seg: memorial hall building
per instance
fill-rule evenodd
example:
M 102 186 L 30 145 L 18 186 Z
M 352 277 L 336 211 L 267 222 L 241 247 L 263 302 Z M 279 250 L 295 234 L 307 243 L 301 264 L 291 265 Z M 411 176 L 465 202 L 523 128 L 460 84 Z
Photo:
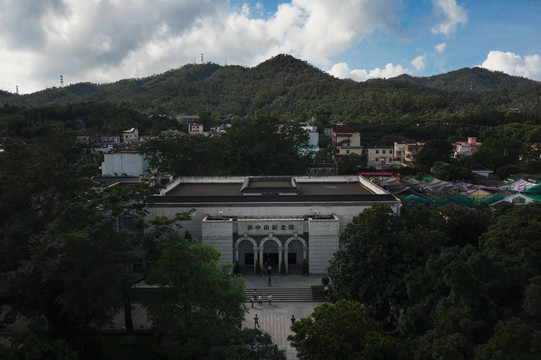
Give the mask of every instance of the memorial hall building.
M 255 269 L 258 259 L 263 264 L 270 260 L 274 269 L 279 269 L 279 264 L 284 260 L 288 272 L 302 267 L 303 260 L 307 260 L 310 274 L 324 274 L 330 260 L 339 247 L 339 236 L 353 218 L 364 210 L 376 204 L 386 204 L 397 214 L 400 210 L 401 201 L 362 176 L 286 176 L 266 177 L 180 177 L 171 182 L 157 195 L 152 198 L 153 203 L 148 216 L 174 217 L 175 213 L 194 209 L 190 220 L 182 223 L 182 232 L 189 231 L 193 238 L 214 246 L 221 254 L 221 263 L 233 263 L 237 260 L 242 269 Z

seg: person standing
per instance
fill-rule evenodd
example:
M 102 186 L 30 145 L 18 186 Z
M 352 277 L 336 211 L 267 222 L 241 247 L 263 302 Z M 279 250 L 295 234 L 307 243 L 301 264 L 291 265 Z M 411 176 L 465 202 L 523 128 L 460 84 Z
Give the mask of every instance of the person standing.
M 294 315 L 292 315 L 291 320 L 292 326 L 294 324 L 296 320 Z
M 252 308 L 254 307 L 255 295 L 251 295 L 253 296 L 250 296 L 251 308 Z
M 272 294 L 270 293 L 269 292 L 268 299 L 269 307 L 271 304 L 272 298 Z
M 260 295 L 258 295 L 258 305 L 262 305 L 262 296 Z
M 260 328 L 259 321 L 257 313 L 254 318 L 254 327 Z

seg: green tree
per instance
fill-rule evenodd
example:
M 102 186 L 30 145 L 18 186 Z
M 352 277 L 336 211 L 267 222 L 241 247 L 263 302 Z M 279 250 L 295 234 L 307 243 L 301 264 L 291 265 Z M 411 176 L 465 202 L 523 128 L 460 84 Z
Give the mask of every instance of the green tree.
M 430 169 L 436 161 L 448 162 L 451 156 L 452 149 L 452 145 L 449 141 L 443 140 L 432 140 L 427 142 L 417 155 L 415 159 L 415 164 L 421 171 L 428 172 L 430 171 Z
M 366 156 L 361 155 L 353 153 L 348 155 L 341 158 L 338 165 L 338 170 L 340 174 L 348 175 L 357 174 L 361 170 L 367 166 L 367 160 Z
M 341 300 L 334 304 L 325 303 L 315 308 L 313 312 L 309 317 L 300 319 L 293 324 L 291 328 L 294 334 L 287 337 L 291 344 L 297 351 L 299 359 L 309 359 L 313 360 L 326 359 L 408 359 L 404 346 L 399 340 L 384 334 L 381 324 L 371 319 L 365 307 L 359 303 Z
M 279 350 L 272 342 L 270 335 L 257 329 L 245 328 L 236 332 L 231 340 L 231 343 L 223 346 L 215 346 L 209 350 L 208 360 L 221 360 L 225 359 L 230 360 L 287 360 L 283 350 Z
M 308 135 L 298 124 L 289 122 L 280 122 L 277 118 L 260 116 L 250 120 L 236 121 L 223 137 L 231 152 L 227 154 L 230 159 L 231 173 L 237 175 L 287 175 L 304 174 L 309 157 L 302 150 L 306 148 L 308 140 Z
M 48 359 L 69 360 L 74 360 L 79 359 L 78 353 L 71 349 L 65 339 L 57 339 L 51 338 L 43 327 L 36 322 L 31 322 L 26 330 L 13 334 L 7 336 L 9 345 L 0 345 L 0 358 L 12 360 Z
M 386 206 L 374 206 L 355 217 L 342 233 L 341 238 L 344 246 L 333 257 L 328 268 L 328 273 L 332 280 L 334 290 L 333 296 L 361 302 L 366 305 L 370 312 L 377 320 L 387 322 L 395 330 L 398 315 L 405 306 L 407 299 L 404 274 L 422 264 L 433 252 L 439 252 L 446 240 L 443 233 L 420 225 L 428 225 L 432 216 L 419 218 L 419 223 L 414 223 L 414 216 L 410 217 L 411 221 L 405 221 Z M 406 230 L 407 226 L 411 226 L 411 230 Z
M 94 328 L 108 324 L 120 306 L 122 297 L 122 290 L 128 279 L 127 269 L 122 264 L 122 254 L 125 249 L 123 243 L 114 233 L 114 219 L 104 218 L 102 214 L 94 208 L 88 208 L 78 203 L 58 204 L 55 221 L 49 223 L 41 233 L 32 235 L 27 246 L 28 258 L 20 260 L 20 266 L 13 270 L 1 274 L 2 287 L 0 297 L 16 311 L 29 318 L 45 318 L 50 335 L 56 339 L 66 339 L 70 345 L 75 346 L 81 355 L 88 349 L 79 348 L 82 339 L 92 333 Z
M 480 345 L 475 348 L 475 360 L 533 360 L 538 359 L 541 351 L 541 327 L 537 324 L 513 317 L 507 321 L 502 321 L 497 324 L 493 335 L 486 344 Z
M 168 233 L 166 238 L 161 242 L 162 254 L 150 271 L 147 281 L 162 288 L 148 304 L 148 309 L 155 325 L 160 329 L 172 334 L 169 350 L 170 357 L 185 359 L 199 359 L 207 357 L 211 348 L 228 344 L 242 324 L 247 309 L 245 305 L 246 297 L 243 278 L 230 275 L 229 267 L 223 266 L 218 263 L 220 255 L 212 246 L 188 241 L 173 233 Z

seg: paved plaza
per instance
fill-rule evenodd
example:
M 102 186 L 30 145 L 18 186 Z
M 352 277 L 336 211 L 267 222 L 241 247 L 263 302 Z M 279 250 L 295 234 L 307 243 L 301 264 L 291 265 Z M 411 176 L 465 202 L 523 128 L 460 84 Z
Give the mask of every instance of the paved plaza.
M 321 302 L 274 302 L 269 306 L 268 301 L 263 301 L 263 305 L 254 304 L 254 308 L 251 308 L 248 302 L 249 311 L 242 326 L 247 327 L 254 327 L 254 318 L 257 313 L 259 319 L 260 329 L 271 335 L 273 341 L 281 349 L 286 351 L 287 360 L 292 360 L 297 358 L 295 349 L 290 346 L 286 337 L 292 333 L 290 329 L 292 314 L 297 319 L 309 316 L 315 307 L 321 304 Z M 272 276 L 272 287 L 267 287 L 267 278 L 253 275 L 245 275 L 247 289 L 256 289 L 262 295 L 264 300 L 266 300 L 268 293 L 272 293 L 272 288 L 298 288 L 309 287 L 312 285 L 321 285 L 321 276 L 313 276 L 291 275 L 283 277 L 277 276 Z
M 267 295 L 277 288 L 308 288 L 312 285 L 321 285 L 321 276 L 304 276 L 300 275 L 278 276 L 272 276 L 272 286 L 268 287 L 267 278 L 263 276 L 249 275 L 244 275 L 247 289 L 257 289 L 258 293 L 262 295 L 263 299 L 263 305 L 257 305 L 257 301 L 252 309 L 249 301 L 247 304 L 249 310 L 243 323 L 244 327 L 254 328 L 254 316 L 257 314 L 259 319 L 260 329 L 271 335 L 273 341 L 281 349 L 286 350 L 287 360 L 292 360 L 296 359 L 296 352 L 287 341 L 287 336 L 293 333 L 290 330 L 292 314 L 297 319 L 310 315 L 315 307 L 321 304 L 321 302 L 274 302 L 269 306 L 267 299 Z M 139 304 L 134 304 L 133 318 L 135 329 L 149 329 L 151 324 L 146 315 L 146 311 L 141 308 Z M 124 328 L 124 315 L 122 310 L 116 317 L 112 327 L 118 329 Z

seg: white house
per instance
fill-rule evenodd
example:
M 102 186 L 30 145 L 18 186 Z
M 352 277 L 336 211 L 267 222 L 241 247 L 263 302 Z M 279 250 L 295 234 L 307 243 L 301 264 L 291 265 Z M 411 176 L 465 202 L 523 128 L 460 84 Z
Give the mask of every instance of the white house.
M 104 154 L 104 160 L 101 165 L 102 176 L 127 175 L 128 176 L 138 176 L 144 173 L 149 167 L 148 161 L 140 154 L 135 151 L 120 151 L 114 153 Z

